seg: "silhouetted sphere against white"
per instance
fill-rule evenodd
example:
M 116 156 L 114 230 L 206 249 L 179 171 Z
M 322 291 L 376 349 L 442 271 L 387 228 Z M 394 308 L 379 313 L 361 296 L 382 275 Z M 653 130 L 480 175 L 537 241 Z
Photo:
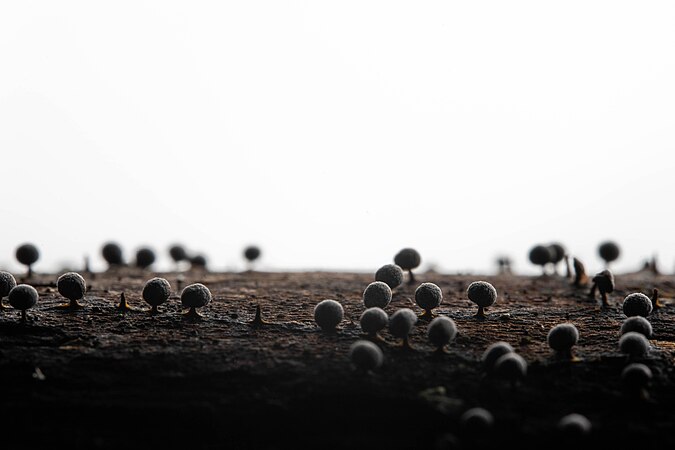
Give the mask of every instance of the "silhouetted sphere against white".
M 421 263 L 421 257 L 419 253 L 414 249 L 410 248 L 404 248 L 397 253 L 394 258 L 394 263 L 400 267 L 405 270 L 410 270 L 418 267 Z
M 317 304 L 314 309 L 314 318 L 319 327 L 326 331 L 334 330 L 343 319 L 344 315 L 344 311 L 342 305 L 337 301 L 330 299 L 325 299 Z
M 565 352 L 570 350 L 578 341 L 579 335 L 578 329 L 571 323 L 563 323 L 554 326 L 549 331 L 547 337 L 548 346 L 557 352 Z
M 67 272 L 58 277 L 57 282 L 57 288 L 59 293 L 64 297 L 72 301 L 76 301 L 82 299 L 86 292 L 86 283 L 84 278 L 76 272 Z
M 0 271 L 0 299 L 7 297 L 12 288 L 13 288 L 17 285 L 16 281 L 14 277 L 11 273 L 4 271 Z
M 559 243 L 553 243 L 548 246 L 550 257 L 551 255 L 550 262 L 556 264 L 563 260 L 566 253 L 565 249 L 563 245 Z
M 9 304 L 14 308 L 23 311 L 31 308 L 37 304 L 39 297 L 37 290 L 32 286 L 24 284 L 20 284 L 16 286 L 9 292 L 8 297 Z
M 643 334 L 631 331 L 621 336 L 619 340 L 619 347 L 622 352 L 627 354 L 632 357 L 643 357 L 649 352 L 650 346 L 649 342 Z
M 485 281 L 476 281 L 471 283 L 467 289 L 467 295 L 469 299 L 480 307 L 488 307 L 494 304 L 497 299 L 497 292 L 493 285 Z
M 653 331 L 651 323 L 645 318 L 641 316 L 635 316 L 627 318 L 622 324 L 621 329 L 621 336 L 629 332 L 637 332 L 644 335 L 647 339 L 651 338 Z
M 521 379 L 525 377 L 527 373 L 527 362 L 521 356 L 514 352 L 510 352 L 503 355 L 496 360 L 494 367 L 494 373 L 500 377 L 513 382 Z
M 408 308 L 402 308 L 393 313 L 390 317 L 389 322 L 389 330 L 392 335 L 398 338 L 406 338 L 413 328 L 418 318 L 414 311 Z
M 377 333 L 387 327 L 389 319 L 388 314 L 382 309 L 378 307 L 373 307 L 365 310 L 360 317 L 360 326 L 365 333 L 372 334 Z
M 645 388 L 649 383 L 653 377 L 651 369 L 646 365 L 639 363 L 631 363 L 622 370 L 621 376 L 622 384 L 628 388 L 635 389 Z
M 350 346 L 349 353 L 349 357 L 353 364 L 358 368 L 365 371 L 368 371 L 376 369 L 382 365 L 383 361 L 383 354 L 380 348 L 372 342 L 364 340 L 359 340 Z
M 392 292 L 390 288 L 385 282 L 376 281 L 369 284 L 364 291 L 362 296 L 365 307 L 368 308 L 375 307 L 384 308 L 389 305 L 392 298 Z
M 140 248 L 136 253 L 136 265 L 137 267 L 145 269 L 149 267 L 155 262 L 156 258 L 155 253 L 152 249 L 148 248 Z
M 185 307 L 196 308 L 208 305 L 212 299 L 212 295 L 209 289 L 204 285 L 200 283 L 196 283 L 188 285 L 184 288 L 181 294 L 181 302 Z
M 479 407 L 475 407 L 464 412 L 460 417 L 460 425 L 467 431 L 473 434 L 478 434 L 486 432 L 493 426 L 494 422 L 493 415 L 488 410 Z
M 173 244 L 169 249 L 169 254 L 172 260 L 177 263 L 188 259 L 187 251 L 183 246 L 178 244 Z
M 250 262 L 252 262 L 258 259 L 261 255 L 261 251 L 259 247 L 255 246 L 249 246 L 247 247 L 246 247 L 243 254 L 244 254 L 245 259 L 249 261 Z
M 451 342 L 455 337 L 457 333 L 457 327 L 455 323 L 451 318 L 444 316 L 439 316 L 431 321 L 427 328 L 427 335 L 430 342 L 436 347 L 440 348 Z
M 531 249 L 528 255 L 528 259 L 529 259 L 531 263 L 542 266 L 551 262 L 552 262 L 553 256 L 550 248 L 542 245 L 537 245 Z
M 117 265 L 124 265 L 123 253 L 120 245 L 114 242 L 107 242 L 102 248 L 101 254 L 104 259 L 110 266 Z
M 647 317 L 652 311 L 652 303 L 650 298 L 641 293 L 632 293 L 627 296 L 624 299 L 622 308 L 624 313 L 627 317 L 638 316 Z
M 440 306 L 443 297 L 441 288 L 434 283 L 426 282 L 418 286 L 415 292 L 415 303 L 421 308 L 428 311 Z
M 489 372 L 492 372 L 494 369 L 495 362 L 502 356 L 508 353 L 515 352 L 512 346 L 506 342 L 502 341 L 499 341 L 489 345 L 482 355 L 481 360 L 485 369 Z
M 143 299 L 150 305 L 154 307 L 165 303 L 171 295 L 171 287 L 169 281 L 163 278 L 155 277 L 146 282 L 143 289 L 142 294 Z
M 402 284 L 404 280 L 404 274 L 403 269 L 399 266 L 395 264 L 386 264 L 378 269 L 375 274 L 375 280 L 383 282 L 387 284 L 391 288 L 389 289 L 394 289 Z
M 584 416 L 576 413 L 572 413 L 565 416 L 560 419 L 557 425 L 557 428 L 568 437 L 578 437 L 586 435 L 590 433 L 592 428 L 591 422 Z
M 619 247 L 615 242 L 607 241 L 600 244 L 598 248 L 598 253 L 601 258 L 608 263 L 614 261 L 618 259 L 620 255 L 620 251 Z
M 30 243 L 26 243 L 19 246 L 16 250 L 15 255 L 18 262 L 24 265 L 29 266 L 33 265 L 38 260 L 40 255 L 38 250 L 36 246 Z

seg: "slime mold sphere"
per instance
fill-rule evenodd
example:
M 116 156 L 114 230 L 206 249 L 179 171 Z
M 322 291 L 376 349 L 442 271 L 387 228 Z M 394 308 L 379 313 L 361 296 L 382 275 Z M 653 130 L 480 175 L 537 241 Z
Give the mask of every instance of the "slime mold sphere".
M 107 242 L 102 248 L 101 254 L 106 262 L 108 263 L 109 267 L 123 265 L 124 263 L 123 255 L 121 247 L 117 243 L 113 242 Z
M 8 299 L 11 306 L 16 309 L 21 310 L 21 321 L 26 323 L 27 317 L 26 311 L 36 305 L 39 298 L 37 290 L 32 286 L 24 284 L 19 284 L 10 291 L 8 295 Z
M 137 251 L 136 256 L 136 266 L 143 269 L 147 269 L 155 262 L 156 258 L 155 254 L 153 250 L 149 248 L 142 248 Z
M 561 323 L 551 328 L 547 336 L 547 342 L 550 348 L 552 348 L 560 358 L 573 360 L 571 349 L 578 341 L 579 337 L 579 333 L 576 327 L 570 323 Z
M 416 268 L 420 265 L 421 261 L 421 257 L 419 253 L 414 249 L 410 248 L 404 248 L 397 253 L 394 258 L 394 263 L 403 269 L 408 271 L 409 275 L 409 279 L 408 284 L 413 285 L 416 281 L 412 269 Z
M 646 317 L 652 312 L 652 303 L 650 298 L 641 293 L 632 293 L 627 296 L 624 299 L 622 308 L 624 313 L 627 317 L 638 316 Z
M 502 356 L 508 353 L 515 352 L 512 346 L 506 342 L 502 341 L 499 341 L 489 345 L 482 355 L 481 360 L 485 369 L 486 369 L 488 373 L 493 372 L 496 361 Z
M 39 259 L 39 252 L 36 246 L 30 243 L 26 243 L 19 246 L 16 250 L 15 255 L 18 262 L 28 267 L 27 276 L 31 277 L 33 273 L 32 267 L 35 262 Z
M 256 260 L 261 256 L 261 251 L 259 247 L 255 246 L 249 246 L 247 247 L 246 247 L 243 254 L 246 260 L 250 263 L 254 262 Z
M 432 310 L 440 305 L 442 301 L 442 290 L 435 283 L 426 282 L 419 285 L 415 292 L 415 301 L 417 305 L 425 311 L 422 315 L 421 318 L 425 320 L 431 319 L 432 315 Z
M 388 314 L 382 309 L 378 307 L 373 307 L 365 310 L 360 317 L 360 325 L 363 331 L 368 334 L 372 338 L 377 338 L 377 333 L 387 327 L 389 319 Z
M 651 324 L 648 320 L 641 316 L 634 316 L 626 319 L 623 323 L 621 327 L 621 336 L 629 332 L 637 332 L 644 335 L 648 339 L 652 336 L 653 330 Z
M 191 257 L 189 260 L 190 263 L 192 268 L 203 269 L 205 269 L 207 265 L 207 261 L 205 256 L 199 254 Z
M 460 418 L 460 423 L 463 428 L 472 434 L 478 435 L 486 432 L 494 425 L 494 419 L 492 414 L 487 409 L 476 407 L 468 410 L 463 413 Z
M 510 352 L 503 355 L 496 360 L 494 367 L 494 373 L 502 378 L 511 382 L 514 387 L 517 382 L 525 377 L 527 372 L 527 362 L 521 356 L 514 352 Z
M 649 351 L 650 347 L 649 341 L 647 339 L 643 334 L 637 332 L 631 331 L 621 336 L 619 340 L 619 347 L 621 352 L 625 353 L 631 357 L 641 357 L 646 356 Z
M 470 284 L 467 290 L 467 297 L 478 306 L 478 310 L 476 314 L 477 318 L 481 319 L 485 318 L 485 313 L 484 308 L 488 307 L 495 303 L 497 299 L 497 292 L 493 285 L 484 281 L 475 281 Z
M 350 346 L 349 353 L 349 357 L 353 364 L 359 369 L 365 372 L 371 371 L 381 366 L 383 362 L 383 354 L 380 348 L 375 344 L 366 340 L 359 340 Z
M 427 329 L 427 335 L 430 342 L 437 348 L 437 352 L 440 353 L 445 352 L 444 347 L 454 339 L 457 333 L 457 328 L 455 323 L 451 318 L 444 316 L 439 316 L 432 320 Z
M 592 427 L 590 422 L 584 415 L 573 413 L 565 416 L 560 419 L 557 425 L 557 429 L 569 437 L 580 437 L 589 434 Z
M 563 245 L 559 243 L 553 243 L 548 246 L 549 252 L 551 256 L 550 261 L 553 265 L 555 275 L 558 274 L 558 264 L 564 259 L 566 255 L 566 251 Z
M 547 264 L 552 262 L 553 257 L 552 252 L 550 248 L 542 245 L 537 245 L 531 249 L 528 256 L 531 263 L 538 265 L 542 267 L 542 273 L 546 274 L 545 268 Z
M 83 298 L 86 291 L 86 283 L 83 277 L 77 273 L 73 272 L 67 272 L 58 277 L 57 282 L 57 288 L 59 293 L 64 297 L 70 301 L 67 305 L 62 305 L 58 308 L 65 309 L 70 309 L 72 310 L 84 307 L 77 302 Z
M 389 330 L 392 335 L 402 340 L 402 347 L 405 349 L 411 349 L 409 342 L 409 335 L 417 321 L 417 315 L 410 308 L 403 308 L 398 310 L 390 316 L 389 323 Z
M 374 307 L 385 308 L 390 302 L 392 298 L 392 292 L 390 288 L 385 282 L 376 281 L 369 284 L 364 291 L 362 296 L 365 307 L 368 308 Z
M 395 264 L 386 264 L 378 269 L 375 274 L 375 280 L 384 282 L 391 288 L 389 289 L 394 289 L 399 286 L 403 283 L 404 276 L 403 269 L 399 266 Z
M 165 278 L 156 277 L 147 281 L 144 286 L 142 293 L 143 298 L 151 307 L 150 313 L 155 314 L 159 313 L 158 306 L 166 302 L 171 294 L 171 288 L 170 284 Z
M 640 397 L 645 398 L 647 397 L 646 389 L 653 376 L 649 367 L 640 363 L 633 363 L 628 365 L 622 370 L 621 377 L 622 383 L 626 390 L 632 393 L 637 393 Z
M 343 319 L 344 315 L 344 311 L 342 305 L 337 301 L 330 299 L 325 299 L 317 304 L 314 309 L 314 319 L 321 329 L 325 331 L 333 331 Z
M 184 261 L 188 259 L 187 251 L 183 246 L 178 244 L 173 244 L 169 249 L 169 254 L 172 260 L 177 264 L 182 261 Z
M 612 262 L 618 259 L 620 255 L 620 250 L 618 245 L 614 242 L 610 241 L 607 241 L 600 244 L 598 248 L 598 252 L 600 257 L 604 260 L 607 266 Z
M 196 319 L 203 317 L 197 312 L 196 308 L 202 307 L 208 305 L 212 299 L 211 291 L 204 285 L 200 283 L 196 283 L 188 285 L 184 288 L 181 294 L 181 302 L 185 307 L 189 307 L 189 310 L 184 317 Z
M 7 296 L 12 289 L 17 285 L 16 281 L 14 277 L 11 273 L 4 271 L 0 271 L 0 310 L 8 308 L 2 304 L 2 299 Z

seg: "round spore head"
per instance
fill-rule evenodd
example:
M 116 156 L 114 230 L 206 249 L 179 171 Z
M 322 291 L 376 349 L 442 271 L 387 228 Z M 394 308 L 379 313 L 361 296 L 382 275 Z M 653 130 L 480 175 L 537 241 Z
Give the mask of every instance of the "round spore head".
M 452 433 L 446 432 L 437 437 L 434 441 L 432 449 L 435 450 L 458 450 L 462 448 L 460 444 L 460 440 L 454 435 Z
M 572 323 L 561 323 L 551 328 L 547 336 L 548 345 L 554 350 L 558 352 L 564 352 L 569 350 L 578 342 L 579 336 L 578 330 Z
M 200 283 L 195 283 L 189 285 L 184 288 L 181 294 L 181 302 L 185 307 L 196 308 L 205 306 L 211 302 L 212 298 L 210 290 L 204 285 Z
M 389 319 L 389 330 L 392 335 L 398 338 L 406 338 L 413 328 L 417 320 L 417 316 L 414 311 L 408 308 L 402 308 L 392 314 Z
M 608 263 L 617 260 L 620 254 L 620 250 L 618 245 L 611 241 L 607 241 L 600 244 L 598 248 L 598 252 L 601 258 Z
M 394 258 L 394 263 L 400 267 L 405 270 L 410 270 L 416 268 L 420 265 L 421 261 L 421 257 L 419 253 L 414 249 L 410 248 L 404 248 L 397 253 Z
M 479 407 L 475 407 L 468 410 L 463 413 L 460 418 L 460 424 L 465 430 L 473 434 L 486 432 L 491 429 L 494 423 L 493 415 L 487 410 Z
M 245 248 L 244 253 L 244 257 L 250 262 L 252 262 L 259 258 L 261 254 L 261 251 L 259 247 L 255 246 L 249 246 Z
M 350 346 L 349 353 L 349 357 L 353 364 L 358 368 L 365 371 L 368 371 L 376 369 L 382 365 L 383 361 L 383 354 L 380 348 L 372 342 L 364 340 L 359 340 Z
M 433 319 L 428 326 L 427 331 L 427 335 L 430 342 L 437 347 L 443 347 L 454 339 L 457 333 L 457 328 L 455 323 L 451 318 L 444 316 L 440 316 Z
M 183 246 L 178 244 L 173 244 L 169 249 L 169 254 L 173 261 L 177 263 L 188 259 L 187 251 Z
M 314 318 L 319 327 L 327 331 L 334 330 L 343 319 L 344 315 L 344 311 L 342 305 L 337 301 L 330 299 L 326 299 L 319 302 L 314 309 Z
M 552 262 L 553 256 L 550 248 L 542 245 L 537 245 L 531 249 L 529 253 L 529 259 L 531 263 L 542 266 L 551 262 Z
M 157 306 L 166 302 L 171 294 L 171 288 L 170 284 L 165 278 L 156 277 L 147 281 L 144 286 L 142 293 L 143 298 L 150 306 Z
M 551 257 L 551 262 L 556 264 L 563 260 L 566 253 L 564 246 L 559 243 L 553 243 L 548 246 Z
M 385 308 L 390 302 L 392 298 L 392 292 L 390 288 L 385 282 L 376 281 L 369 284 L 364 291 L 362 296 L 365 307 L 368 308 L 374 307 Z
M 495 361 L 494 368 L 494 372 L 499 376 L 510 381 L 516 381 L 525 377 L 527 372 L 527 362 L 521 356 L 514 352 L 510 352 L 501 356 Z
M 39 252 L 36 246 L 30 243 L 26 243 L 19 246 L 16 250 L 15 256 L 18 262 L 26 266 L 30 266 L 36 262 L 39 258 Z
M 83 298 L 86 291 L 86 283 L 84 278 L 76 272 L 67 272 L 58 277 L 57 282 L 57 288 L 59 293 L 64 297 L 72 301 L 75 301 Z
M 206 267 L 207 263 L 206 257 L 202 255 L 194 255 L 189 259 L 191 266 L 195 267 L 204 268 Z
M 497 360 L 502 356 L 508 353 L 515 352 L 512 346 L 506 342 L 502 341 L 499 341 L 492 344 L 490 344 L 484 352 L 481 358 L 484 367 L 488 372 L 492 372 L 494 370 L 494 366 Z
M 110 265 L 122 265 L 124 262 L 122 248 L 117 243 L 113 242 L 107 242 L 102 248 L 101 253 L 105 261 Z
M 620 351 L 627 354 L 632 357 L 640 357 L 645 356 L 649 352 L 650 346 L 648 339 L 641 333 L 631 331 L 626 333 L 619 338 L 619 345 Z
M 144 269 L 149 267 L 155 262 L 156 258 L 155 254 L 153 250 L 149 248 L 140 248 L 136 253 L 136 266 Z
M 399 266 L 395 264 L 388 264 L 381 267 L 376 271 L 375 276 L 376 281 L 380 281 L 385 283 L 392 289 L 393 289 L 399 286 L 403 283 L 404 277 L 403 269 Z
M 573 413 L 565 416 L 560 419 L 557 425 L 557 429 L 569 437 L 580 437 L 589 434 L 592 428 L 591 423 L 584 415 Z
M 481 307 L 488 307 L 495 303 L 497 299 L 497 292 L 493 285 L 484 281 L 475 281 L 470 284 L 467 290 L 467 295 L 470 300 Z
M 624 298 L 623 305 L 623 312 L 627 317 L 638 316 L 646 317 L 652 312 L 652 303 L 649 297 L 641 293 L 632 293 Z
M 648 366 L 640 363 L 633 363 L 628 365 L 622 370 L 621 379 L 624 386 L 633 389 L 638 389 L 646 387 L 652 379 L 652 372 Z
M 360 317 L 360 326 L 365 333 L 374 334 L 384 329 L 388 324 L 389 318 L 387 313 L 382 309 L 378 307 L 373 307 L 365 310 Z
M 37 290 L 32 286 L 24 284 L 19 284 L 10 291 L 8 295 L 8 299 L 11 306 L 19 310 L 26 310 L 31 308 L 37 304 L 39 296 Z
M 615 287 L 615 280 L 613 275 L 610 270 L 606 269 L 596 274 L 593 278 L 592 281 L 597 285 L 601 292 L 612 293 Z
M 0 299 L 1 299 L 7 296 L 11 290 L 13 288 L 17 285 L 16 281 L 14 277 L 11 273 L 4 271 L 0 271 Z
M 621 327 L 621 336 L 629 332 L 637 332 L 643 335 L 647 338 L 651 338 L 653 331 L 651 324 L 648 320 L 641 316 L 634 316 L 626 319 L 623 323 Z
M 433 283 L 426 282 L 419 285 L 415 292 L 415 301 L 419 307 L 425 310 L 431 310 L 437 307 L 441 304 L 443 295 L 440 287 Z

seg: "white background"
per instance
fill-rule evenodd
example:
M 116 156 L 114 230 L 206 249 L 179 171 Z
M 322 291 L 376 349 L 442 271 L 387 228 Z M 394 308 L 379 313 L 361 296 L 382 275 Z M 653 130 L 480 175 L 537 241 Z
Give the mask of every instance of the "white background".
M 179 2 L 135 1 L 5 1 L 0 4 L 0 267 L 15 269 L 14 248 L 25 240 L 37 243 L 43 254 L 35 270 L 53 270 L 66 263 L 78 266 L 88 253 L 95 268 L 104 267 L 98 251 L 108 238 L 124 244 L 127 258 L 143 243 L 154 247 L 160 255 L 159 269 L 170 267 L 166 247 L 175 240 L 208 255 L 212 270 L 243 269 L 241 249 L 250 242 L 263 247 L 263 269 L 309 269 L 374 270 L 407 245 L 419 249 L 425 266 L 434 263 L 443 271 L 493 272 L 497 253 L 510 254 L 518 272 L 537 273 L 526 259 L 531 245 L 560 240 L 593 271 L 602 265 L 595 251 L 600 240 L 615 239 L 624 250 L 616 270 L 632 270 L 656 253 L 664 271 L 675 270 L 674 180 L 675 157 L 675 2 L 568 1 L 564 2 L 519 1 L 415 2 L 376 1 L 304 1 Z

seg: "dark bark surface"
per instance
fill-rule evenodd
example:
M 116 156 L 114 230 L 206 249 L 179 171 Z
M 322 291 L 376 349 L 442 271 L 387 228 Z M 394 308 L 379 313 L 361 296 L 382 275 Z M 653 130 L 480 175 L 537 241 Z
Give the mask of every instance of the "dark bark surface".
M 120 268 L 117 272 L 85 276 L 90 287 L 79 311 L 57 309 L 64 301 L 53 284 L 57 276 L 35 275 L 32 281 L 41 295 L 37 307 L 28 312 L 29 322 L 22 325 L 19 311 L 7 309 L 0 312 L 0 430 L 5 448 L 58 446 L 70 448 L 219 448 L 240 449 L 317 448 L 433 449 L 442 433 L 453 433 L 464 449 L 517 446 L 521 448 L 622 447 L 637 441 L 642 448 L 675 448 L 675 303 L 675 277 L 645 273 L 616 275 L 616 289 L 609 297 L 610 308 L 601 308 L 600 299 L 588 299 L 589 287 L 575 288 L 564 277 L 468 276 L 417 273 L 418 283 L 429 281 L 442 287 L 444 302 L 433 312 L 453 318 L 459 331 L 446 354 L 438 354 L 426 338 L 426 322 L 419 321 L 409 340 L 415 351 L 404 351 L 387 331 L 381 332 L 385 364 L 372 374 L 356 372 L 346 355 L 351 344 L 364 337 L 357 322 L 364 309 L 360 295 L 375 275 L 342 273 L 166 273 L 174 294 L 153 316 L 141 296 L 143 283 L 156 274 Z M 623 390 L 620 373 L 630 360 L 617 349 L 624 296 L 634 291 L 649 294 L 658 287 L 664 307 L 648 317 L 654 329 L 649 356 L 639 360 L 650 367 L 654 376 L 645 399 Z M 499 340 L 508 341 L 529 363 L 527 378 L 516 386 L 486 375 L 479 360 L 487 345 Z M 561 322 L 574 322 L 581 337 L 573 352 L 579 362 L 559 361 L 545 342 L 549 328 Z M 213 293 L 213 303 L 199 310 L 202 320 L 184 318 L 179 296 L 181 289 L 192 282 L 203 282 Z M 313 322 L 313 306 L 325 297 L 340 301 L 346 314 L 336 333 L 326 335 Z M 466 298 L 466 287 L 475 280 L 489 280 L 498 290 L 498 301 L 486 311 L 486 320 L 475 319 L 477 307 Z M 590 436 L 569 441 L 555 429 L 561 416 L 574 412 L 586 415 L 594 425 Z M 468 433 L 458 424 L 461 413 L 477 405 L 492 411 L 496 422 L 489 432 Z M 423 313 L 413 302 L 416 284 L 397 287 L 387 313 L 406 306 Z M 258 303 L 266 324 L 251 326 Z M 133 310 L 122 313 L 118 308 L 122 291 Z

